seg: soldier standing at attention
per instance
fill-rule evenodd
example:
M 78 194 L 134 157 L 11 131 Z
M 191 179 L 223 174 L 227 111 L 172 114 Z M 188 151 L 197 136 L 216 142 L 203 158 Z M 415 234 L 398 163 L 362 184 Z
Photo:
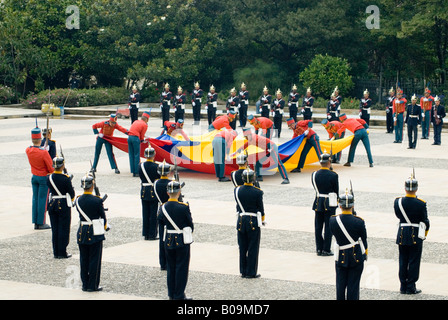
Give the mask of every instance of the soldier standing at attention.
M 139 170 L 139 174 L 141 181 L 141 190 L 140 194 L 142 206 L 142 235 L 145 240 L 153 240 L 157 239 L 157 222 L 158 200 L 155 194 L 154 187 L 154 182 L 161 177 L 158 173 L 158 165 L 153 161 L 157 152 L 151 147 L 145 149 L 144 154 L 146 161 L 140 163 Z
M 336 241 L 335 259 L 336 277 L 336 296 L 337 300 L 359 300 L 360 286 L 360 280 L 364 266 L 364 261 L 367 261 L 368 250 L 367 239 L 367 234 L 364 220 L 354 214 L 354 195 L 346 190 L 345 194 L 339 195 L 339 205 L 342 211 L 341 214 L 331 216 L 330 221 L 330 229 Z
M 246 84 L 243 82 L 241 85 L 241 89 L 239 93 L 239 105 L 240 103 L 239 112 L 240 116 L 239 119 L 240 123 L 240 127 L 244 127 L 246 126 L 247 118 L 247 114 L 249 103 L 249 93 L 246 88 Z
M 422 109 L 422 116 L 423 120 L 421 124 L 422 130 L 422 139 L 428 139 L 429 137 L 430 125 L 430 114 L 432 107 L 434 99 L 435 98 L 431 96 L 431 91 L 429 88 L 425 88 L 424 96 L 420 98 L 420 105 Z
M 269 92 L 267 87 L 265 86 L 263 90 L 263 93 L 261 97 L 260 98 L 260 106 L 259 113 L 260 113 L 262 117 L 269 118 L 270 107 L 271 105 L 272 100 L 272 96 L 267 92 Z
M 405 294 L 417 294 L 422 291 L 415 287 L 419 277 L 421 258 L 423 246 L 423 240 L 425 240 L 430 227 L 430 223 L 427 214 L 427 206 L 425 201 L 417 198 L 416 193 L 418 189 L 418 182 L 413 173 L 410 178 L 405 181 L 405 196 L 396 198 L 394 202 L 394 209 L 396 217 L 400 220 L 400 224 L 397 234 L 396 243 L 399 247 L 399 269 L 400 293 Z
M 75 192 L 72 185 L 71 178 L 69 175 L 63 173 L 65 166 L 64 158 L 62 157 L 56 156 L 53 160 L 54 173 L 49 175 L 47 183 L 50 191 L 50 197 L 48 209 L 48 212 L 52 228 L 52 241 L 54 258 L 61 259 L 72 257 L 66 250 L 69 243 L 71 220 L 71 213 L 72 203 L 75 197 Z
M 242 278 L 257 278 L 261 276 L 257 272 L 261 231 L 260 230 L 261 226 L 265 224 L 265 216 L 263 200 L 263 191 L 253 185 L 255 174 L 254 170 L 246 169 L 242 174 L 244 185 L 238 186 L 234 189 L 234 196 L 237 204 L 236 207 L 238 215 L 237 226 L 237 232 L 239 251 L 239 269 Z
M 234 112 L 236 118 L 236 116 L 237 112 L 238 114 L 239 100 L 239 96 L 236 95 L 237 91 L 236 93 L 235 87 L 230 90 L 230 95 L 228 99 L 227 98 L 226 109 L 228 113 L 233 112 Z M 236 128 L 236 121 L 232 121 L 231 123 L 230 121 L 230 126 L 234 131 Z
M 369 125 L 371 109 L 372 101 L 369 97 L 369 91 L 366 89 L 363 94 L 363 98 L 360 100 L 360 104 L 359 115 L 361 119 L 362 119 Z
M 33 197 L 32 198 L 32 223 L 34 223 L 34 229 L 50 229 L 49 225 L 45 223 L 46 218 L 45 211 L 46 213 L 47 200 L 49 191 L 47 183 L 47 176 L 52 173 L 54 170 L 50 156 L 48 152 L 40 147 L 42 137 L 40 128 L 37 127 L 31 130 L 31 137 L 33 145 L 27 148 L 26 152 L 31 169 L 32 176 L 31 180 Z
M 331 251 L 331 244 L 332 236 L 329 224 L 330 217 L 335 214 L 337 206 L 337 199 L 339 192 L 339 181 L 338 174 L 331 169 L 331 154 L 323 153 L 320 158 L 321 168 L 317 171 L 313 172 L 311 178 L 316 195 L 312 208 L 315 212 L 315 234 L 316 252 L 318 256 L 329 256 L 334 254 Z
M 407 124 L 407 128 L 409 144 L 408 149 L 415 149 L 416 147 L 418 132 L 418 125 L 422 123 L 422 111 L 421 106 L 417 104 L 417 98 L 415 94 L 411 97 L 411 104 L 407 105 L 406 112 L 405 123 Z
M 56 141 L 51 139 L 52 137 L 52 128 L 45 128 L 42 130 L 42 134 L 43 138 L 41 142 L 41 147 L 48 151 L 49 154 L 52 160 L 53 159 L 55 158 L 57 153 L 56 150 Z
M 395 100 L 393 102 L 393 115 L 394 121 L 395 139 L 394 143 L 402 143 L 403 133 L 404 117 L 403 115 L 405 111 L 407 101 L 403 96 L 403 92 L 399 87 L 397 90 L 397 96 Z
M 386 133 L 393 133 L 394 128 L 393 111 L 393 102 L 395 99 L 395 91 L 392 86 L 392 88 L 389 91 L 389 97 L 387 97 L 386 104 L 386 123 L 387 129 Z
M 155 180 L 154 185 L 154 190 L 158 203 L 159 208 L 158 210 L 157 217 L 159 233 L 159 262 L 161 270 L 167 270 L 167 261 L 164 243 L 164 229 L 163 218 L 159 209 L 164 203 L 168 201 L 169 197 L 167 193 L 167 187 L 170 181 L 169 177 L 168 177 L 171 171 L 171 166 L 164 161 L 158 165 L 157 172 L 161 178 Z
M 166 192 L 169 198 L 167 202 L 160 207 L 159 214 L 161 217 L 161 222 L 165 227 L 164 243 L 167 261 L 167 277 L 168 297 L 172 300 L 189 300 L 192 298 L 186 298 L 185 291 L 188 279 L 190 256 L 190 246 L 192 242 L 192 234 L 194 230 L 194 226 L 189 205 L 180 201 L 179 198 L 181 194 L 181 184 L 176 181 L 170 181 L 167 186 Z
M 173 98 L 172 94 L 170 90 L 170 86 L 167 82 L 164 87 L 164 91 L 161 93 L 160 100 L 160 107 L 162 115 L 162 128 L 165 121 L 169 121 L 170 117 L 170 106 Z
M 275 98 L 271 105 L 271 110 L 273 114 L 273 116 L 274 128 L 277 133 L 277 138 L 280 138 L 282 127 L 282 120 L 284 111 L 285 103 L 285 102 L 282 97 L 282 93 L 279 88 L 276 93 L 276 100 Z
M 446 115 L 445 107 L 440 103 L 440 99 L 437 95 L 434 100 L 435 102 L 433 107 L 431 110 L 431 122 L 433 123 L 434 133 L 434 141 L 433 145 L 441 145 L 441 134 L 443 123 L 443 119 Z
M 173 106 L 175 113 L 175 122 L 176 122 L 180 119 L 184 120 L 186 97 L 181 86 L 179 86 L 177 91 L 177 95 L 174 97 L 174 101 Z
M 335 93 L 333 93 L 327 105 L 327 117 L 328 121 L 339 121 L 339 117 L 341 109 L 340 104 L 338 99 L 336 99 Z
M 82 290 L 89 292 L 101 291 L 103 289 L 99 285 L 100 281 L 103 244 L 105 237 L 104 233 L 108 229 L 107 225 L 107 221 L 103 205 L 103 201 L 99 196 L 93 195 L 95 181 L 92 175 L 88 174 L 81 179 L 81 187 L 85 192 L 74 201 L 79 214 L 80 222 L 77 234 L 77 239 L 80 255 L 80 266 L 81 272 Z M 103 219 L 104 223 L 103 230 L 94 230 L 92 220 Z
M 107 154 L 111 168 L 116 171 L 114 172 L 118 175 L 120 172 L 117 166 L 116 160 L 113 151 L 113 147 L 110 142 L 105 139 L 104 140 L 104 136 L 109 137 L 113 137 L 114 130 L 118 130 L 128 135 L 129 131 L 117 123 L 118 118 L 115 114 L 111 114 L 109 120 L 97 123 L 92 126 L 94 134 L 98 134 L 95 147 L 95 152 L 94 161 L 91 170 L 96 173 L 96 170 L 103 145 L 104 143 L 106 150 Z M 100 129 L 100 131 L 97 130 Z
M 196 81 L 195 86 L 195 87 L 191 95 L 192 106 L 193 110 L 194 125 L 199 125 L 200 123 L 201 115 L 201 111 L 202 101 L 203 91 L 200 87 L 199 83 L 197 82 Z
M 294 84 L 288 97 L 288 101 L 289 113 L 290 117 L 297 121 L 298 105 L 298 103 L 300 96 L 297 91 L 297 86 Z M 302 114 L 303 112 L 303 107 L 302 109 Z
M 303 120 L 312 120 L 314 97 L 310 94 L 312 93 L 311 88 L 308 88 L 306 94 L 307 95 L 303 98 L 302 105 L 302 109 L 301 113 L 303 114 Z
M 130 170 L 134 177 L 139 177 L 138 170 L 139 170 L 141 142 L 144 142 L 146 132 L 148 128 L 148 122 L 150 115 L 148 112 L 143 112 L 141 119 L 134 122 L 131 126 L 129 130 L 128 137 L 128 150 L 130 166 Z
M 212 85 L 209 92 L 207 96 L 207 102 L 206 106 L 208 121 L 209 127 L 215 119 L 216 117 L 218 95 L 215 91 L 215 87 Z
M 141 94 L 139 93 L 136 85 L 133 85 L 132 90 L 132 92 L 129 97 L 128 101 L 128 105 L 130 112 L 131 124 L 138 119 L 138 115 L 139 107 L 140 103 L 142 100 Z

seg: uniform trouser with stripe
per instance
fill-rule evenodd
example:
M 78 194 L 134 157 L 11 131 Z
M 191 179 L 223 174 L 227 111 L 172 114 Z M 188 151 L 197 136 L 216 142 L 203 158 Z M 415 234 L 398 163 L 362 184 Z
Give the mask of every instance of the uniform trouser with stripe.
M 211 125 L 212 123 L 216 118 L 216 108 L 211 106 L 208 106 L 207 110 L 208 124 Z
M 434 143 L 437 144 L 441 144 L 441 138 L 442 126 L 443 124 L 441 123 L 437 125 L 435 124 L 433 124 L 434 134 Z
M 316 251 L 322 251 L 330 252 L 331 248 L 332 234 L 329 225 L 329 221 L 332 214 L 334 214 L 333 209 L 332 211 L 324 212 L 315 211 L 315 235 Z
M 248 106 L 244 103 L 240 103 L 239 114 L 239 119 L 240 125 L 241 127 L 245 127 L 247 122 L 247 114 Z
M 166 249 L 167 267 L 167 280 L 168 294 L 169 298 L 177 300 L 181 300 L 185 298 L 185 290 L 188 280 L 189 267 L 190 257 L 190 245 L 185 245 L 175 249 Z
M 332 160 L 335 161 L 339 161 L 341 160 L 342 152 L 342 151 L 334 155 L 333 156 Z M 343 139 L 345 136 L 345 132 L 346 131 L 342 132 L 339 138 L 338 138 L 334 140 Z
M 368 135 L 366 129 L 361 129 L 355 130 L 354 137 L 350 146 L 348 160 L 348 162 L 353 162 L 355 153 L 357 146 L 357 145 L 361 139 L 366 150 L 366 152 L 368 157 L 369 163 L 373 163 L 373 160 L 370 147 L 370 143 Z
M 292 103 L 290 107 L 289 108 L 289 114 L 290 118 L 293 118 L 297 123 L 297 120 L 298 108 L 296 103 Z
M 416 124 L 407 124 L 407 130 L 409 143 L 409 147 L 411 148 L 415 148 L 417 143 L 418 133 L 418 125 Z
M 421 128 L 422 126 L 422 138 L 427 138 L 429 137 L 430 129 L 430 110 L 426 110 L 425 112 L 424 110 L 424 116 L 422 119 Z
M 180 107 L 177 107 L 177 108 L 175 112 L 175 122 L 178 122 L 179 119 L 184 119 L 185 110 Z
M 164 233 L 164 225 L 160 223 L 158 224 L 159 236 L 159 262 L 161 269 L 166 269 L 167 267 L 167 261 L 165 245 L 163 237 Z
M 157 235 L 157 217 L 158 201 L 150 201 L 142 200 L 142 236 L 151 238 L 155 238 Z
M 336 296 L 337 300 L 359 300 L 360 285 L 360 281 L 363 270 L 364 264 L 362 263 L 354 267 L 347 268 L 338 266 L 338 262 L 336 262 Z
M 170 113 L 169 115 L 170 110 L 170 106 L 168 104 L 164 103 L 163 103 L 161 108 L 162 118 L 162 127 L 166 121 L 169 121 L 170 117 Z
M 419 278 L 421 259 L 423 245 L 424 244 L 420 243 L 415 245 L 399 245 L 399 269 L 400 291 L 414 291 L 416 288 L 416 283 Z
M 260 176 L 260 172 L 264 161 L 271 157 L 276 165 L 277 165 L 279 171 L 283 179 L 288 179 L 287 172 L 281 159 L 278 153 L 278 146 L 275 144 L 271 143 L 271 151 L 269 156 L 267 155 L 263 157 L 256 162 L 255 167 L 256 176 Z
M 139 137 L 129 135 L 128 138 L 128 152 L 129 156 L 130 168 L 131 173 L 136 174 L 138 174 L 139 170 L 140 156 L 140 141 Z
M 196 101 L 194 106 L 192 106 L 193 112 L 193 117 L 195 122 L 199 122 L 201 118 L 201 103 Z
M 319 159 L 321 157 L 322 151 L 320 146 L 319 137 L 315 134 L 314 134 L 310 136 L 312 137 L 307 138 L 301 154 L 297 168 L 303 169 L 302 168 L 304 167 L 307 155 L 311 148 L 315 148 L 314 149 Z
M 95 170 L 96 169 L 99 161 L 99 159 L 103 145 L 105 146 L 110 165 L 112 169 L 116 169 L 117 167 L 112 145 L 107 141 L 101 137 L 97 137 L 97 139 L 95 147 L 95 152 L 94 161 L 92 166 Z
M 131 121 L 131 125 L 134 121 L 138 120 L 138 110 L 139 110 L 136 105 L 131 104 L 130 109 L 129 107 Z
M 45 212 L 46 212 L 47 202 L 49 190 L 47 183 L 47 176 L 39 176 L 33 175 L 31 180 L 33 197 L 32 195 L 32 223 L 41 225 L 45 223 L 46 219 Z
M 226 146 L 226 142 L 224 138 L 222 137 L 215 137 L 212 142 L 213 153 L 213 157 L 216 177 L 220 178 L 224 177 L 225 173 L 225 168 Z
M 239 265 L 240 273 L 244 276 L 254 276 L 257 274 L 258 264 L 259 249 L 260 243 L 261 231 L 259 227 L 257 226 L 252 227 L 252 225 L 249 220 L 255 217 L 245 216 L 240 218 L 240 224 L 238 227 L 237 237 L 239 248 Z
M 392 109 L 390 109 L 388 108 L 386 112 L 386 123 L 387 131 L 388 133 L 392 133 L 394 129 L 393 122 L 393 116 Z
M 281 133 L 282 129 L 282 119 L 283 119 L 282 115 L 278 112 L 276 112 L 274 117 L 273 120 L 274 124 L 274 128 L 276 132 L 276 137 L 279 138 L 280 138 Z
M 52 241 L 53 253 L 55 257 L 64 257 L 68 255 L 66 250 L 69 243 L 71 220 L 71 208 L 66 206 L 66 199 L 55 199 L 50 202 L 48 207 L 48 211 L 51 225 L 52 237 Z
M 92 244 L 78 244 L 79 249 L 80 253 L 80 260 L 81 278 L 83 289 L 94 290 L 98 288 L 100 282 L 101 268 L 103 241 L 99 241 Z
M 400 142 L 402 142 L 403 138 L 403 121 L 404 121 L 403 117 L 403 113 L 399 113 L 397 114 L 396 115 L 396 123 L 394 127 L 395 131 L 395 141 Z

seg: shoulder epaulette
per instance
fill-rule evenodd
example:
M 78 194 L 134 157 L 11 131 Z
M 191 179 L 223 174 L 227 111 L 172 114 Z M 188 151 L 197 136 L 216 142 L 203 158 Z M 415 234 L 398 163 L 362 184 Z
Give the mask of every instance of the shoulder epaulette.
M 417 197 L 417 199 L 425 203 L 426 203 L 426 201 Z
M 358 216 L 355 215 L 353 216 L 359 219 L 364 221 L 364 219 Z
M 182 204 L 186 206 L 190 206 L 189 205 L 188 203 L 181 202 L 177 202 L 180 204 Z

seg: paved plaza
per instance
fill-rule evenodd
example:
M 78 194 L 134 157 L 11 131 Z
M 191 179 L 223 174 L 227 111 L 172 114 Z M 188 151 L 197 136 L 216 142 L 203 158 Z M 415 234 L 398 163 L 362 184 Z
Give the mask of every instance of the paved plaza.
M 116 175 L 110 168 L 104 147 L 97 170 L 97 184 L 102 194 L 109 195 L 104 205 L 109 209 L 106 213 L 111 227 L 104 242 L 101 282 L 104 291 L 92 293 L 83 292 L 80 288 L 79 267 L 79 253 L 76 241 L 76 232 L 79 220 L 76 210 L 72 210 L 72 226 L 68 252 L 74 255 L 69 259 L 53 259 L 50 230 L 34 230 L 31 220 L 31 174 L 25 151 L 31 143 L 30 131 L 35 125 L 34 114 L 25 117 L 25 113 L 0 119 L 0 164 L 2 169 L 0 186 L 0 299 L 63 300 L 145 300 L 167 300 L 166 271 L 161 271 L 158 262 L 158 241 L 145 241 L 141 235 L 140 179 L 130 174 L 128 154 L 114 148 L 120 174 Z M 348 148 L 343 151 L 341 164 L 334 164 L 334 169 L 339 175 L 341 193 L 352 182 L 356 199 L 355 206 L 358 215 L 365 220 L 368 234 L 369 254 L 362 277 L 360 299 L 366 300 L 448 300 L 448 208 L 446 184 L 448 173 L 448 131 L 444 127 L 441 146 L 432 146 L 432 133 L 429 141 L 419 138 L 416 150 L 407 150 L 407 134 L 402 144 L 393 144 L 394 135 L 385 133 L 385 127 L 380 125 L 369 129 L 375 167 L 369 168 L 363 144 L 359 143 L 352 168 L 341 165 L 347 160 Z M 239 276 L 235 205 L 232 182 L 221 183 L 212 175 L 180 169 L 181 180 L 185 181 L 184 200 L 190 204 L 195 227 L 194 242 L 191 247 L 190 272 L 186 295 L 197 300 L 336 300 L 334 258 L 316 256 L 314 241 L 314 213 L 311 208 L 314 197 L 310 176 L 320 165 L 316 163 L 305 167 L 302 173 L 289 173 L 290 185 L 281 185 L 281 175 L 267 176 L 261 184 L 263 190 L 267 225 L 261 230 L 261 244 L 258 270 L 261 275 L 260 279 L 244 279 Z M 417 286 L 423 292 L 418 295 L 403 295 L 399 293 L 398 267 L 398 250 L 395 240 L 398 221 L 393 212 L 393 199 L 404 194 L 404 181 L 410 174 L 414 167 L 420 187 L 418 196 L 427 201 L 431 228 L 424 244 L 420 277 Z M 77 195 L 81 194 L 80 179 L 90 168 L 96 138 L 91 129 L 92 124 L 108 118 L 104 116 L 71 114 L 49 120 L 58 148 L 62 146 L 68 171 L 74 175 L 73 183 Z M 190 136 L 205 133 L 208 126 L 204 118 L 199 126 L 192 126 L 193 119 L 186 119 L 185 130 Z M 147 136 L 156 137 L 161 133 L 161 120 L 156 116 L 150 119 Z M 284 125 L 280 143 L 288 141 L 293 133 Z M 328 136 L 319 123 L 313 127 L 323 141 Z M 120 119 L 118 123 L 129 129 L 130 119 Z M 45 117 L 38 117 L 39 127 L 45 128 Z M 116 130 L 116 136 L 125 136 Z

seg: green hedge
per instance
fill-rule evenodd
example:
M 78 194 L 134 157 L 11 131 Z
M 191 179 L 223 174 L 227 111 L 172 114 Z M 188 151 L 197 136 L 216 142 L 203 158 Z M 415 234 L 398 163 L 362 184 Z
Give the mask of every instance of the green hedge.
M 90 89 L 77 89 L 73 90 L 65 89 L 61 89 L 45 90 L 36 94 L 34 93 L 29 94 L 26 98 L 21 101 L 21 104 L 27 107 L 32 108 L 40 109 L 42 104 L 47 103 L 53 103 L 57 106 L 63 106 L 65 103 L 65 107 L 82 107 L 93 106 L 108 105 L 127 104 L 128 98 L 130 91 L 122 87 L 114 87 L 110 88 Z
M 0 105 L 4 105 L 11 104 L 15 99 L 15 95 L 13 89 L 7 86 L 4 86 L 0 85 Z

